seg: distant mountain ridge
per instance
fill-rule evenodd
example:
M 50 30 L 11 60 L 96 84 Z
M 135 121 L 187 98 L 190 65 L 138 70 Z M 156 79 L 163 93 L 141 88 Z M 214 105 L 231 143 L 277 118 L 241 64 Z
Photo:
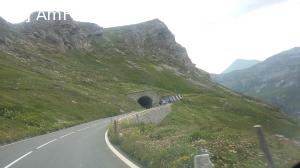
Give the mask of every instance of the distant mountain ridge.
M 253 66 L 247 69 L 241 70 L 219 75 L 212 75 L 212 78 L 219 83 L 227 87 L 244 94 L 256 97 L 278 106 L 283 110 L 292 115 L 300 115 L 300 51 L 300 47 L 296 47 L 289 50 L 280 53 L 268 58 L 264 61 Z
M 222 72 L 222 74 L 231 72 L 236 70 L 240 70 L 248 68 L 260 62 L 261 61 L 255 60 L 250 60 L 242 59 L 238 59 L 234 61 L 227 69 Z

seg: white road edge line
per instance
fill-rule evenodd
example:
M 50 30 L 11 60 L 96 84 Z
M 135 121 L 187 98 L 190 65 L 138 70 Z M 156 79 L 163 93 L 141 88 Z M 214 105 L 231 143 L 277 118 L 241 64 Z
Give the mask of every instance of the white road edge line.
M 108 138 L 108 128 L 105 133 L 105 140 L 107 145 L 112 152 L 121 160 L 131 168 L 139 168 L 139 166 L 138 166 L 124 156 L 117 150 L 116 150 L 110 142 Z
M 76 132 L 72 132 L 67 134 L 66 134 L 62 136 L 60 136 L 60 140 L 61 139 L 65 137 L 75 133 Z
M 34 151 L 31 151 L 27 153 L 17 159 L 6 166 L 3 168 L 8 168 L 12 166 L 14 164 L 25 157 L 33 152 Z
M 30 138 L 28 138 L 15 142 L 8 144 L 6 144 L 2 146 L 0 146 L 0 149 L 4 148 L 8 146 L 9 146 L 22 142 L 28 141 Z
M 37 149 L 39 149 L 57 140 L 58 139 L 54 139 L 50 141 L 43 144 L 36 148 Z

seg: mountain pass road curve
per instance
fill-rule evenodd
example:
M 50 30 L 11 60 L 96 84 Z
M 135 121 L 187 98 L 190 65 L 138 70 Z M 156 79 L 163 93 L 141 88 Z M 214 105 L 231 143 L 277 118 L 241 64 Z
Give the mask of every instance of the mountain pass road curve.
M 8 145 L 0 146 L 0 168 L 128 168 L 128 166 L 116 156 L 107 146 L 105 140 L 105 134 L 108 125 L 111 121 L 111 118 L 105 118 L 71 127 L 47 134 L 19 141 Z

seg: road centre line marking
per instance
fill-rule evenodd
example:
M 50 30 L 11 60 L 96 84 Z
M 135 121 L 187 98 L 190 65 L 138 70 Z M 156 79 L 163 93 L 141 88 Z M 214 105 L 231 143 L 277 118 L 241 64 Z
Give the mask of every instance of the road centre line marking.
M 78 132 L 81 131 L 88 129 L 90 127 L 87 127 L 77 130 Z
M 66 134 L 62 136 L 60 136 L 60 140 L 61 139 L 65 137 L 75 133 L 76 132 L 72 132 L 67 134 Z
M 57 140 L 58 139 L 54 139 L 50 141 L 43 144 L 36 148 L 37 149 L 39 149 Z
M 22 159 L 28 155 L 32 153 L 32 151 L 31 151 L 27 153 L 17 159 L 6 166 L 3 168 L 8 168 L 12 166 L 14 164 Z

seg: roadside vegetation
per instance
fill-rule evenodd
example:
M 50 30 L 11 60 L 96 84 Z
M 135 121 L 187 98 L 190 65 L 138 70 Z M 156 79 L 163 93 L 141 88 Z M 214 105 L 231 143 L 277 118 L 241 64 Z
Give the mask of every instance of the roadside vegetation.
M 200 94 L 185 94 L 183 100 L 172 105 L 173 110 L 167 118 L 159 125 L 145 124 L 122 127 L 118 135 L 111 134 L 111 138 L 113 143 L 128 154 L 132 159 L 146 167 L 152 168 L 161 167 L 193 167 L 193 156 L 197 154 L 209 153 L 212 161 L 216 167 L 243 167 L 252 168 L 266 167 L 266 162 L 259 146 L 255 130 L 253 126 L 257 124 L 261 124 L 267 137 L 267 141 L 274 158 L 277 167 L 289 168 L 296 163 L 300 161 L 300 146 L 292 140 L 299 141 L 300 131 L 299 122 L 289 119 L 283 114 L 276 109 L 272 107 L 250 98 L 242 96 L 233 95 L 218 89 L 214 91 L 205 91 Z M 284 138 L 280 135 L 286 136 Z
M 126 95 L 131 92 L 148 89 L 153 89 L 162 94 L 172 93 L 178 90 L 189 91 L 191 92 L 196 91 L 196 86 L 176 74 L 171 70 L 162 68 L 158 69 L 157 63 L 147 59 L 137 59 L 134 57 L 121 57 L 114 51 L 101 52 L 97 51 L 93 52 L 84 52 L 76 50 L 71 50 L 62 54 L 58 53 L 53 53 L 38 50 L 31 53 L 31 58 L 24 59 L 0 52 L 0 144 L 8 143 L 17 140 L 53 131 L 81 123 L 106 117 L 113 116 L 127 112 L 143 108 Z M 106 51 L 100 47 L 98 49 Z
M 146 24 L 145 30 L 137 27 L 137 25 L 104 29 L 102 35 L 102 29 L 98 28 L 98 35 L 84 37 L 78 32 L 78 39 L 73 39 L 71 27 L 77 27 L 76 31 L 81 29 L 90 35 L 94 33 L 95 26 L 87 23 L 73 23 L 50 25 L 45 27 L 40 24 L 36 24 L 33 29 L 27 27 L 27 33 L 19 32 L 20 27 L 15 29 L 13 25 L 4 28 L 3 36 L 13 43 L 1 43 L 0 60 L 0 144 L 7 143 L 32 136 L 46 133 L 77 124 L 106 117 L 113 116 L 123 113 L 141 109 L 139 105 L 126 95 L 131 92 L 149 89 L 154 89 L 162 95 L 172 92 L 180 91 L 189 92 L 197 92 L 197 86 L 187 80 L 195 78 L 192 73 L 185 73 L 187 68 L 177 62 L 180 62 L 170 55 L 177 51 L 186 51 L 178 45 L 172 37 L 171 32 L 159 21 L 152 21 Z M 135 49 L 139 43 L 135 44 L 127 41 L 138 39 L 137 38 L 149 39 L 147 45 L 143 46 L 143 56 L 137 53 Z M 79 36 L 86 39 L 92 47 L 79 48 L 73 43 L 77 42 L 82 46 L 86 45 Z M 158 42 L 173 46 L 173 50 L 169 51 L 167 46 L 161 53 L 161 46 L 156 43 Z M 43 38 L 38 32 L 51 32 L 47 38 Z M 141 30 L 138 38 L 133 30 Z M 208 80 L 206 74 L 204 81 Z
M 163 23 L 157 20 L 137 26 L 137 25 L 105 29 L 102 35 L 90 39 L 93 49 L 72 49 L 66 46 L 66 50 L 62 51 L 58 50 L 55 41 L 43 41 L 39 36 L 27 41 L 19 40 L 11 46 L 4 46 L 10 48 L 4 52 L 0 52 L 0 144 L 6 143 L 97 119 L 116 115 L 126 112 L 141 110 L 140 106 L 126 95 L 131 92 L 149 89 L 155 90 L 161 95 L 174 95 L 178 93 L 184 96 L 183 101 L 176 103 L 172 106 L 173 112 L 159 125 L 152 125 L 146 124 L 127 126 L 121 129 L 120 135 L 111 138 L 114 143 L 138 162 L 147 167 L 191 167 L 193 155 L 209 152 L 216 167 L 264 167 L 265 163 L 258 147 L 253 125 L 259 124 L 263 126 L 275 160 L 278 167 L 289 167 L 299 159 L 300 154 L 299 149 L 292 140 L 299 139 L 299 122 L 289 118 L 275 108 L 251 98 L 243 96 L 221 87 L 210 80 L 209 74 L 201 70 L 196 69 L 187 57 L 186 50 L 175 42 L 175 38 Z

